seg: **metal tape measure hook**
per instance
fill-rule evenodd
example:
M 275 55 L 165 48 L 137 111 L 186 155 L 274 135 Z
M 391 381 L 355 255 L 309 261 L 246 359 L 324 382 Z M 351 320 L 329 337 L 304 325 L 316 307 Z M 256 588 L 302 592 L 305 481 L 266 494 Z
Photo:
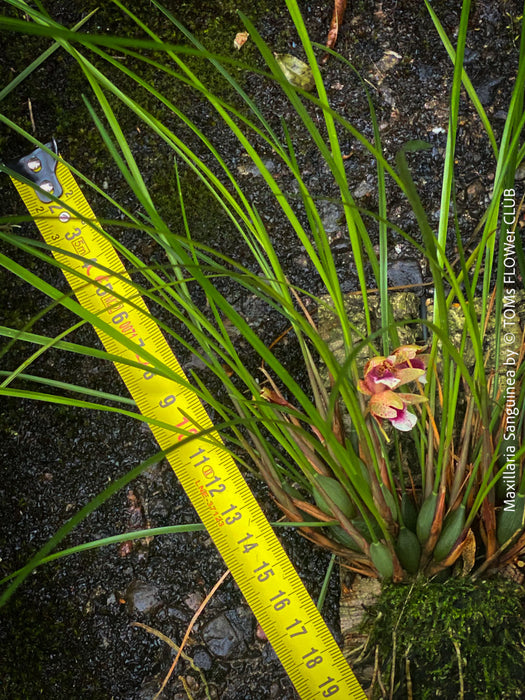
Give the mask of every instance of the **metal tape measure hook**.
M 28 155 L 23 157 L 17 161 L 8 165 L 16 172 L 30 180 L 44 191 L 35 190 L 38 197 L 43 203 L 50 203 L 53 199 L 46 196 L 44 192 L 49 192 L 55 197 L 59 198 L 63 193 L 63 189 L 58 180 L 56 174 L 56 170 L 57 160 L 46 151 L 41 148 L 37 148 Z M 58 147 L 55 138 L 44 146 L 58 156 Z

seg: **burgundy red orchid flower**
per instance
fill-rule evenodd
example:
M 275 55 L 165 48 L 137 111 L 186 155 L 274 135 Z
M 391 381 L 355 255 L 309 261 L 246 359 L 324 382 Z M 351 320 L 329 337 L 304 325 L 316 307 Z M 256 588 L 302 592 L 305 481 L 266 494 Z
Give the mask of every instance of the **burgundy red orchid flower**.
M 381 425 L 383 419 L 389 420 L 394 427 L 402 431 L 409 431 L 414 427 L 417 421 L 417 416 L 408 410 L 409 405 L 426 402 L 427 398 L 419 394 L 401 393 L 394 393 L 396 388 L 413 381 L 425 382 L 425 375 L 428 356 L 421 353 L 426 349 L 415 345 L 405 345 L 394 350 L 392 354 L 387 357 L 378 356 L 369 360 L 365 366 L 363 379 L 359 381 L 359 390 L 369 397 L 368 410 L 376 420 L 384 436 L 388 439 Z

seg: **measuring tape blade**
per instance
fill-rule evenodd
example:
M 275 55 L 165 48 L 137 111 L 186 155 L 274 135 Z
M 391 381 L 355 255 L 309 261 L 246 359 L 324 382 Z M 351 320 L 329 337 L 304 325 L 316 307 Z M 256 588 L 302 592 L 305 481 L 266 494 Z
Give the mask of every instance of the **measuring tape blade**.
M 58 249 L 53 251 L 56 261 L 73 271 L 63 271 L 81 306 L 104 321 L 96 331 L 107 351 L 124 361 L 114 363 L 143 416 L 173 426 L 173 430 L 152 423 L 151 429 L 161 448 L 168 451 L 168 460 L 302 699 L 315 700 L 330 697 L 340 700 L 365 700 L 365 695 L 230 454 L 223 445 L 199 399 L 189 386 L 185 374 L 128 275 L 112 244 L 95 228 L 100 228 L 90 207 L 67 166 L 42 149 L 37 149 L 11 167 L 40 189 L 11 178 L 46 242 Z M 142 349 L 170 369 L 181 382 L 156 374 L 151 364 L 140 355 Z M 104 326 L 119 331 L 110 335 L 103 330 Z M 46 147 L 58 154 L 55 142 Z M 123 345 L 118 337 L 129 339 Z M 137 362 L 145 364 L 143 369 L 136 366 Z

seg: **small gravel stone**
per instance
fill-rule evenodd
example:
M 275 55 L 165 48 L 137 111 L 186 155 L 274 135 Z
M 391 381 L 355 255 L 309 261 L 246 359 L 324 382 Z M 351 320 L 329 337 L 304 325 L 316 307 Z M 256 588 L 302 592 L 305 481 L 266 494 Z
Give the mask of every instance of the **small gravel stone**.
M 254 635 L 255 620 L 251 611 L 244 607 L 239 607 L 233 610 L 230 610 L 225 613 L 228 620 L 239 636 L 248 644 L 252 643 Z
M 402 259 L 392 263 L 388 269 L 388 279 L 391 286 L 404 286 L 412 284 L 417 285 L 422 283 L 422 278 L 421 269 L 418 261 L 413 259 Z
M 484 187 L 480 180 L 476 180 L 470 184 L 467 188 L 466 192 L 469 199 L 474 199 L 478 197 L 483 191 Z
M 521 164 L 517 169 L 515 175 L 516 180 L 521 181 L 525 179 L 525 165 Z
M 211 669 L 213 662 L 212 658 L 204 648 L 198 648 L 193 655 L 193 660 L 196 666 L 202 670 L 207 671 Z
M 250 158 L 246 157 L 245 163 L 240 164 L 237 168 L 238 173 L 242 176 L 247 176 L 262 177 L 262 174 L 258 167 L 252 162 Z M 276 167 L 275 162 L 269 159 L 263 160 L 263 164 L 267 170 L 271 173 L 275 171 Z
M 222 614 L 215 618 L 204 627 L 202 633 L 202 637 L 211 653 L 221 658 L 231 658 L 236 656 L 245 652 L 246 646 L 241 635 L 230 623 L 226 615 Z
M 264 663 L 267 664 L 274 662 L 278 659 L 277 655 L 270 643 L 268 643 L 263 647 L 261 655 Z
M 357 199 L 361 198 L 369 194 L 373 191 L 373 184 L 367 181 L 368 180 L 364 180 L 359 183 L 354 191 L 353 196 Z
M 147 614 L 151 613 L 157 609 L 162 605 L 162 600 L 159 589 L 153 584 L 144 582 L 139 580 L 134 580 L 128 587 L 125 594 L 127 608 L 130 614 Z
M 496 89 L 504 79 L 503 77 L 497 77 L 497 78 L 486 80 L 479 85 L 475 86 L 477 95 L 481 103 L 485 108 L 492 104 L 495 95 Z
M 329 234 L 335 233 L 339 228 L 343 220 L 344 210 L 341 205 L 331 202 L 326 202 L 319 206 L 319 212 L 325 232 Z
M 204 597 L 201 592 L 196 591 L 191 593 L 186 597 L 184 601 L 187 606 L 195 613 L 199 607 L 203 603 Z

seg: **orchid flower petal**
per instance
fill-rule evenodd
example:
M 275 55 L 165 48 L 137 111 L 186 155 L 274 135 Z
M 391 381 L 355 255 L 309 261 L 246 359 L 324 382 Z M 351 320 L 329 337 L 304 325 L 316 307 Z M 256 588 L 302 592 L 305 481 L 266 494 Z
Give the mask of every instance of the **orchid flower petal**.
M 404 403 L 409 404 L 418 404 L 427 402 L 428 398 L 419 394 L 404 393 L 400 393 L 396 396 L 401 399 Z
M 390 391 L 386 391 L 380 394 L 376 394 L 371 397 L 369 404 L 369 411 L 375 416 L 383 418 L 391 419 L 396 417 L 398 412 L 404 410 L 405 404 L 399 396 Z
M 401 431 L 407 432 L 411 430 L 415 425 L 417 421 L 417 416 L 406 409 L 398 412 L 397 418 L 390 419 L 390 421 L 395 428 Z
M 424 369 L 411 368 L 407 367 L 408 368 L 396 369 L 396 372 L 395 372 L 400 384 L 405 384 L 413 381 L 426 374 Z

